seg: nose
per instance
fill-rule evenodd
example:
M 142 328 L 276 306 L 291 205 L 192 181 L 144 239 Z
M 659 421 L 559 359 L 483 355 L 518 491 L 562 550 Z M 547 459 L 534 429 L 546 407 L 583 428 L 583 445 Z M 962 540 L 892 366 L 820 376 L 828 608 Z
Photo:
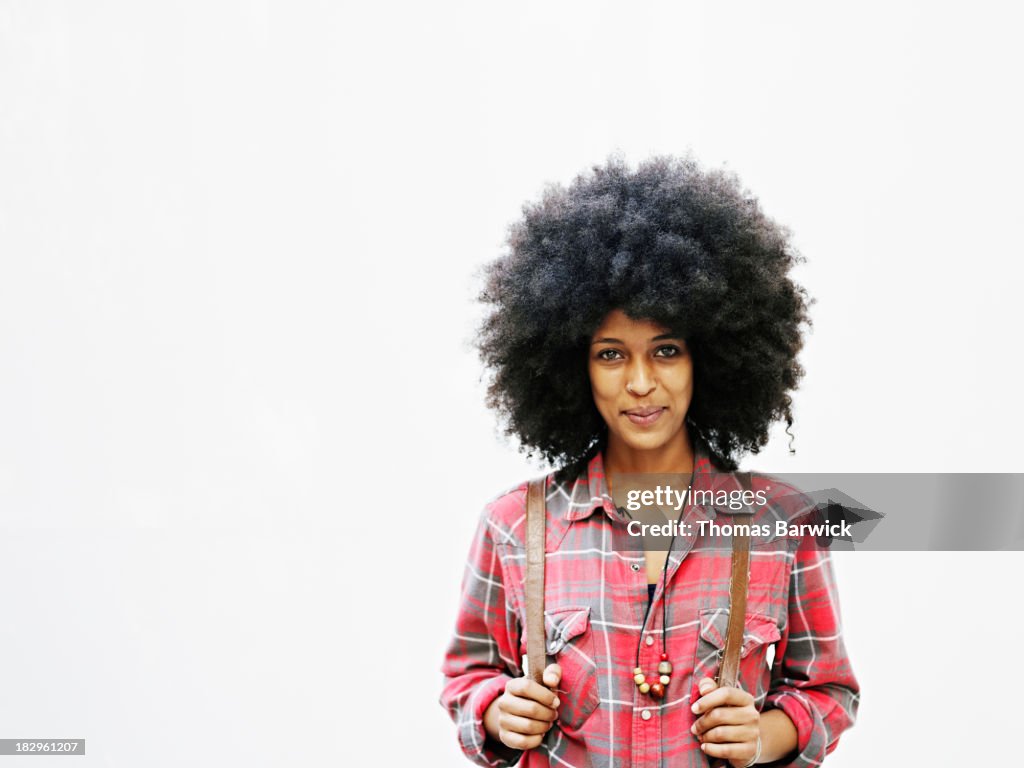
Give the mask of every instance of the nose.
M 655 378 L 645 361 L 637 360 L 630 368 L 627 375 L 626 390 L 635 396 L 640 397 L 644 397 L 654 390 L 657 386 Z

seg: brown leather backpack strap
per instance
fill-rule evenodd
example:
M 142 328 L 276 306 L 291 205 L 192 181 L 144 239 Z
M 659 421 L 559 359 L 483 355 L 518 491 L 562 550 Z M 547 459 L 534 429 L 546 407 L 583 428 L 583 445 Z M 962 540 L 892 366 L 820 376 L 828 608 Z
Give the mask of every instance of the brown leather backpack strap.
M 544 612 L 544 576 L 546 535 L 545 478 L 539 478 L 529 482 L 527 494 L 527 516 L 526 603 L 526 621 L 528 670 L 530 678 L 542 684 L 543 671 L 547 664 Z
M 723 657 L 717 682 L 719 686 L 735 687 L 738 680 L 739 663 L 743 643 L 749 568 L 749 536 L 746 532 L 739 534 L 734 532 L 732 539 L 732 552 L 730 586 L 730 608 Z
M 750 545 L 749 526 L 752 522 L 753 514 L 734 515 L 733 523 L 743 527 L 740 533 L 733 531 L 730 584 L 730 607 L 723 656 L 718 677 L 717 684 L 723 687 L 733 687 L 737 686 L 740 658 L 743 644 L 749 572 Z M 737 473 L 745 490 L 749 488 L 749 475 Z

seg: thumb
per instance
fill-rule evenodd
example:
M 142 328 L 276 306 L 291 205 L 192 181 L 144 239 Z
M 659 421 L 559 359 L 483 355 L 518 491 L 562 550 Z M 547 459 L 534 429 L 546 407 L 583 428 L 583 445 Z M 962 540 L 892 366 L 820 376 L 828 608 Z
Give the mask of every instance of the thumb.
M 701 696 L 705 696 L 713 691 L 718 687 L 714 681 L 710 678 L 705 677 L 700 680 L 698 684 L 698 689 Z
M 543 675 L 543 683 L 550 688 L 552 688 L 558 685 L 561 679 L 561 669 L 559 665 L 555 663 L 546 666 Z

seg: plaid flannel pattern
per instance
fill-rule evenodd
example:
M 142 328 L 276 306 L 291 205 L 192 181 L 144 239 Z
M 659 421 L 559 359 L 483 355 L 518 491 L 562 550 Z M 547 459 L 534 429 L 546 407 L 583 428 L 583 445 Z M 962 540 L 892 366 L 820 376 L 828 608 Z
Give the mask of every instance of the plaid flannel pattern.
M 625 518 L 609 497 L 600 453 L 574 481 L 560 484 L 548 476 L 545 608 L 547 657 L 562 667 L 559 717 L 538 748 L 521 753 L 487 739 L 482 723 L 483 713 L 513 677 L 523 676 L 525 596 L 525 483 L 494 500 L 482 512 L 466 566 L 456 627 L 442 664 L 444 679 L 440 702 L 456 723 L 460 747 L 471 761 L 482 766 L 680 768 L 710 764 L 690 730 L 695 718 L 690 709 L 700 677 L 715 677 L 724 644 L 729 604 L 730 550 L 704 545 L 699 537 L 680 537 L 669 557 L 665 584 L 658 586 L 649 610 L 644 553 L 630 547 Z M 757 708 L 781 708 L 797 726 L 798 748 L 787 760 L 774 764 L 801 768 L 820 764 L 855 718 L 860 693 L 843 644 L 835 582 L 829 554 L 797 539 L 780 538 L 753 546 L 739 685 L 754 695 Z M 639 643 L 640 665 L 650 677 L 659 660 L 664 636 L 674 673 L 662 701 L 638 692 L 632 673 Z M 752 489 L 771 488 L 768 505 L 758 511 L 755 523 L 797 515 L 772 497 L 799 498 L 799 494 L 768 477 L 754 475 Z M 691 505 L 684 521 L 715 520 L 729 523 L 724 510 Z M 713 469 L 705 449 L 698 444 L 693 488 Z

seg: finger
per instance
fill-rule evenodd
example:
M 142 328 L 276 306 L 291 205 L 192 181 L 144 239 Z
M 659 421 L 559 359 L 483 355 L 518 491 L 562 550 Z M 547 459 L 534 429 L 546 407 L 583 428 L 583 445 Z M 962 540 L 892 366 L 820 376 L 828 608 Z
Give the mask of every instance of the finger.
M 747 692 L 735 687 L 719 687 L 697 700 L 690 709 L 695 714 L 700 714 L 716 707 L 725 706 L 745 706 L 753 703 L 753 696 Z
M 752 705 L 743 707 L 727 706 L 717 707 L 704 714 L 693 723 L 692 732 L 698 735 L 720 725 L 748 725 L 757 723 L 760 715 Z
M 743 761 L 744 764 L 754 756 L 757 746 L 746 743 L 733 743 L 723 744 L 717 743 L 705 742 L 700 745 L 702 750 L 709 756 L 722 758 L 732 761 Z
M 521 697 L 506 695 L 499 701 L 499 710 L 503 713 L 540 721 L 554 721 L 557 717 L 557 709 L 546 706 L 536 701 Z
M 711 729 L 698 736 L 699 740 L 703 742 L 720 743 L 737 743 L 750 742 L 756 744 L 758 732 L 757 728 L 749 725 L 729 725 L 727 726 L 718 726 Z
M 538 720 L 511 714 L 502 714 L 499 718 L 499 725 L 503 730 L 524 735 L 538 735 L 546 733 L 552 726 L 551 721 Z
M 543 678 L 544 684 L 550 687 L 554 687 L 558 685 L 561 679 L 561 667 L 556 663 L 552 663 L 546 667 L 543 673 Z
M 539 746 L 543 740 L 543 736 L 539 735 L 525 735 L 513 732 L 506 731 L 502 731 L 500 735 L 500 739 L 505 745 L 514 749 L 524 751 L 533 749 Z
M 717 683 L 712 679 L 704 676 L 698 683 L 698 691 L 699 695 L 691 708 L 691 712 L 698 713 L 697 702 L 703 697 L 710 693 L 717 688 Z
M 556 694 L 551 690 L 526 677 L 520 677 L 510 680 L 506 685 L 505 691 L 510 695 L 535 701 L 547 707 L 557 708 L 560 702 Z

